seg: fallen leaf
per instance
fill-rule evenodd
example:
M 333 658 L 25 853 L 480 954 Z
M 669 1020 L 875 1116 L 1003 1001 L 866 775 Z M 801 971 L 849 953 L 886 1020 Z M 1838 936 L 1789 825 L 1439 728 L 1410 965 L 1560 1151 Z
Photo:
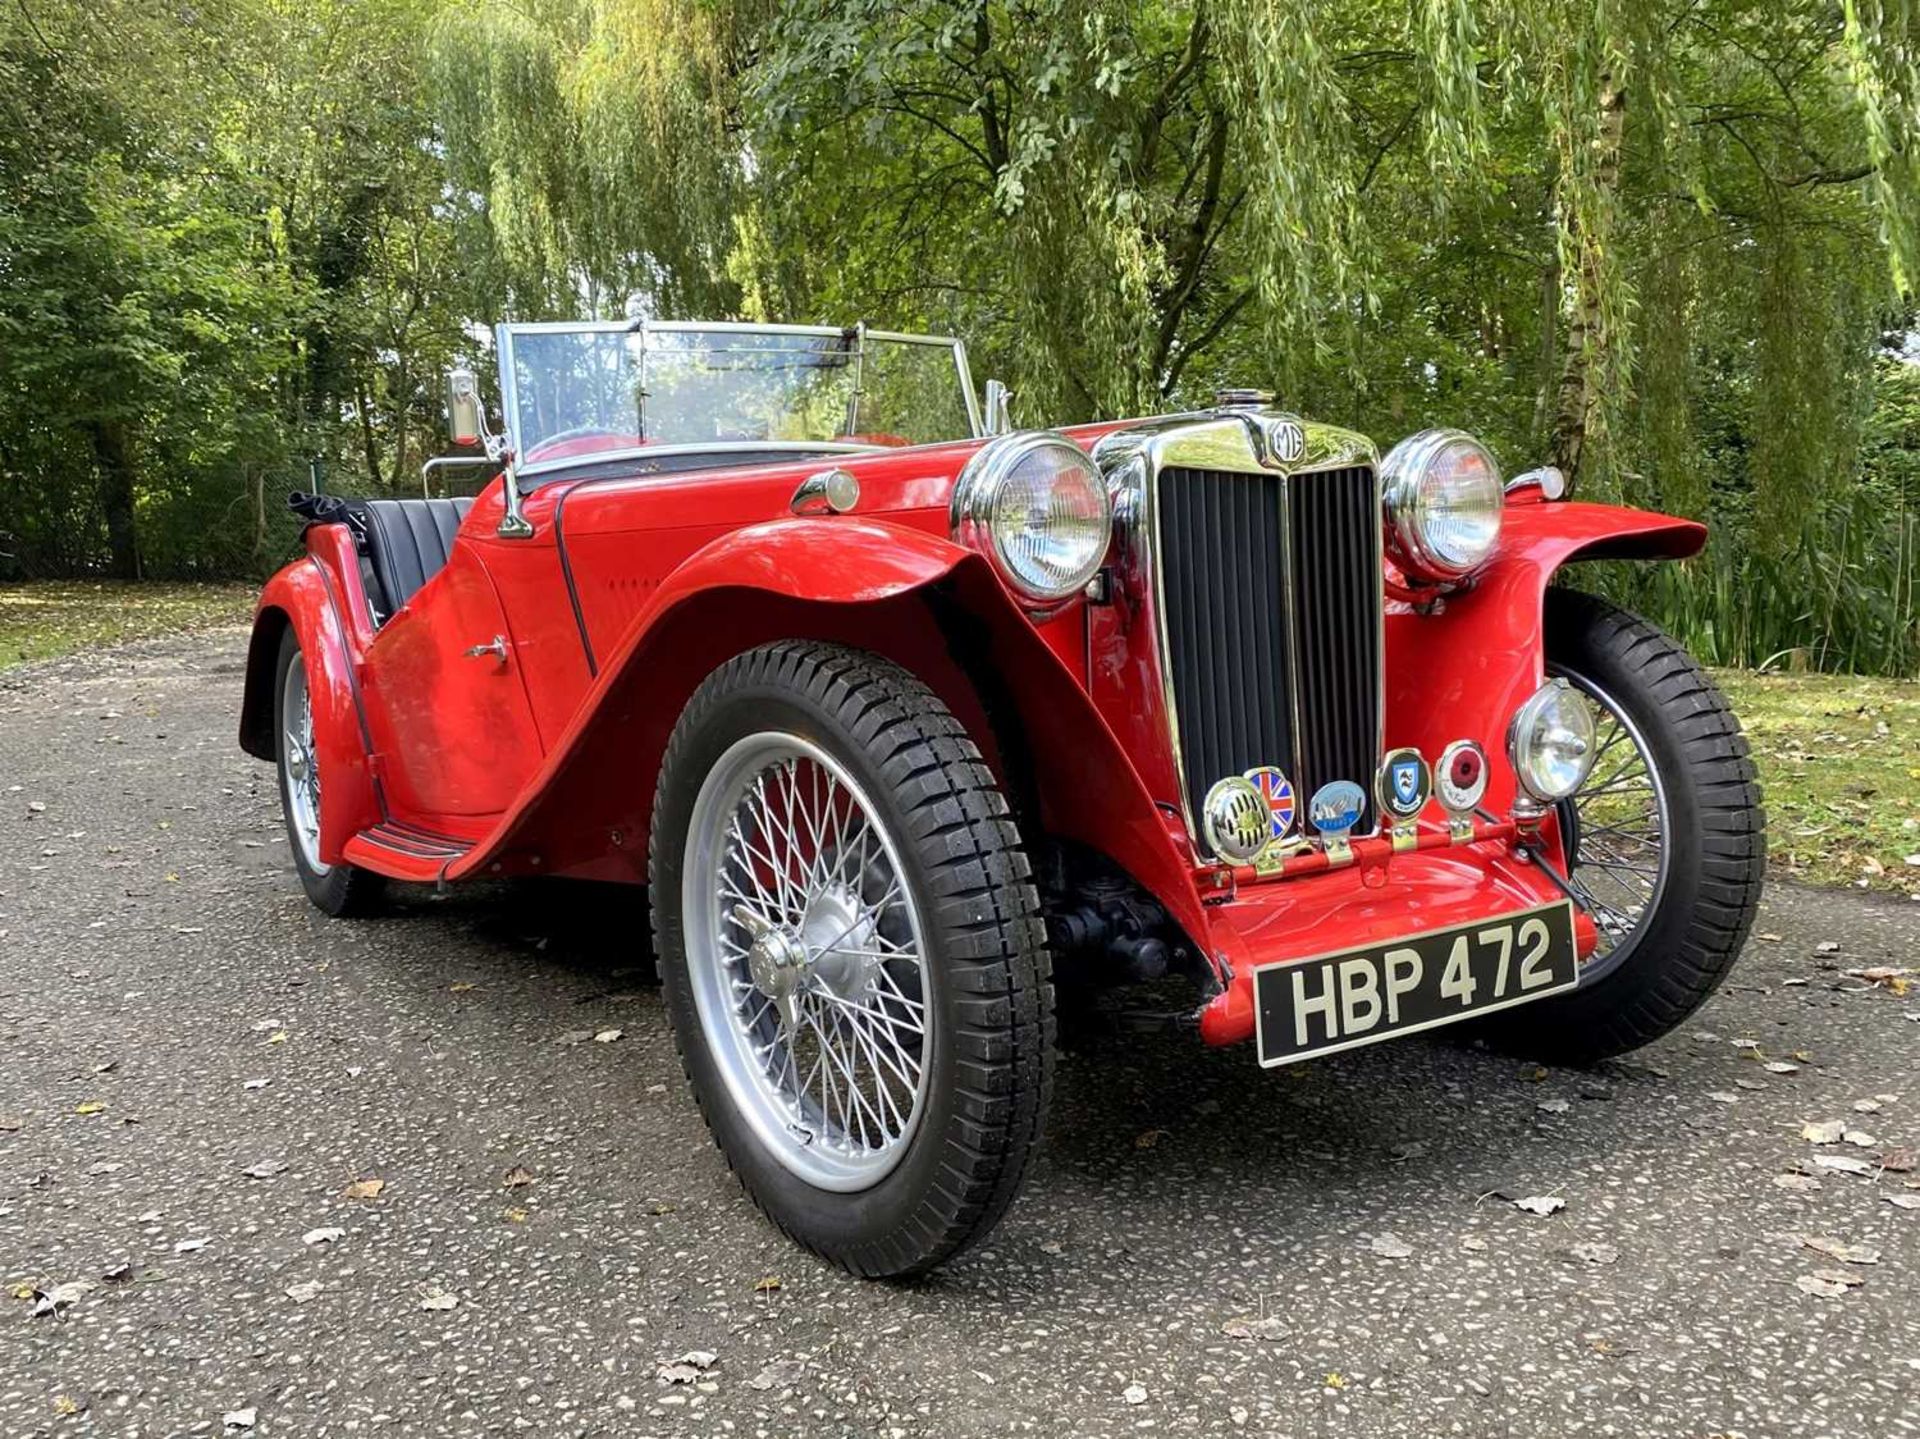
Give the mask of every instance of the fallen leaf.
M 111 1161 L 98 1161 L 89 1165 L 86 1171 L 87 1176 L 96 1177 L 110 1175 L 119 1171 L 124 1167 L 123 1163 Z
M 1137 1406 L 1146 1402 L 1149 1396 L 1147 1389 L 1137 1383 L 1128 1385 L 1123 1391 L 1121 1396 L 1124 1403 L 1130 1406 Z
M 757 1293 L 769 1293 L 780 1290 L 782 1286 L 782 1280 L 775 1276 L 764 1276 L 755 1285 L 753 1290 Z
M 303 1304 L 318 1296 L 322 1292 L 323 1284 L 317 1280 L 306 1280 L 289 1285 L 284 1290 L 285 1294 L 297 1304 Z
M 1799 1065 L 1781 1061 L 1769 1061 L 1764 1066 L 1766 1071 L 1771 1073 L 1785 1075 L 1799 1072 Z
M 1876 1099 L 1867 1098 L 1855 1101 L 1851 1107 L 1855 1112 L 1864 1113 L 1872 1113 L 1880 1111 L 1883 1107 L 1881 1102 Z
M 565 1046 L 571 1046 L 590 1041 L 594 1038 L 594 1031 L 581 1029 L 564 1032 L 556 1037 L 555 1043 Z
M 178 1241 L 174 1246 L 174 1253 L 181 1254 L 195 1252 L 205 1247 L 211 1242 L 209 1238 L 202 1237 Z
M 1708 1094 L 1709 1099 L 1718 1103 L 1731 1104 L 1738 1102 L 1738 1095 L 1732 1092 L 1724 1091 L 1713 1091 Z
M 1795 1281 L 1795 1285 L 1801 1292 L 1818 1297 L 1839 1297 L 1845 1295 L 1849 1289 L 1847 1285 L 1825 1279 L 1816 1274 L 1798 1276 Z
M 1382 1257 L 1398 1259 L 1410 1257 L 1413 1251 L 1411 1246 L 1398 1236 L 1391 1233 L 1383 1233 L 1372 1236 L 1368 1246 L 1372 1253 Z
M 1843 1155 L 1815 1155 L 1812 1160 L 1816 1165 L 1831 1170 L 1861 1176 L 1871 1175 L 1874 1171 L 1874 1166 L 1867 1161 Z
M 1845 1130 L 1845 1123 L 1841 1120 L 1811 1122 L 1802 1126 L 1801 1137 L 1808 1142 L 1819 1145 L 1836 1143 L 1840 1141 Z
M 623 1035 L 623 1030 L 616 1028 L 608 1028 L 596 1032 L 593 1036 L 593 1041 L 597 1043 L 610 1043 L 618 1041 Z
M 1590 1264 L 1601 1265 L 1612 1264 L 1619 1258 L 1619 1252 L 1616 1246 L 1602 1242 L 1588 1242 L 1572 1245 L 1569 1251 L 1574 1257 Z
M 1854 1274 L 1849 1271 L 1831 1268 L 1823 1268 L 1813 1271 L 1814 1276 L 1827 1282 L 1850 1288 L 1860 1287 L 1866 1283 L 1865 1278 Z
M 1169 1136 L 1169 1132 L 1163 1129 L 1151 1129 L 1138 1135 L 1135 1140 L 1135 1148 L 1143 1150 L 1152 1149 L 1159 1143 L 1161 1139 Z
M 1235 1318 L 1222 1325 L 1222 1332 L 1226 1337 L 1261 1342 L 1273 1342 L 1285 1337 L 1288 1332 L 1277 1315 L 1259 1319 Z
M 81 1412 L 81 1404 L 69 1396 L 62 1394 L 55 1396 L 52 1402 L 52 1407 L 55 1414 L 64 1417 L 72 1416 Z
M 1511 1201 L 1516 1208 L 1542 1217 L 1549 1216 L 1566 1207 L 1566 1201 L 1562 1198 L 1550 1196 L 1530 1196 Z
M 1754 936 L 1757 940 L 1769 942 L 1780 942 L 1784 936 L 1775 932 L 1760 932 Z
M 1890 1172 L 1905 1173 L 1913 1171 L 1920 1160 L 1920 1151 L 1912 1147 L 1899 1147 L 1885 1151 L 1880 1157 L 1880 1167 Z
M 223 1424 L 230 1429 L 251 1429 L 256 1425 L 257 1412 L 253 1407 L 226 1412 L 223 1416 Z
M 341 1197 L 352 1200 L 371 1200 L 380 1196 L 386 1186 L 386 1182 L 383 1178 L 371 1177 L 357 1180 L 349 1184 L 342 1192 Z
M 285 1160 L 261 1160 L 243 1170 L 244 1174 L 251 1178 L 260 1179 L 268 1179 L 286 1171 L 289 1166 Z
M 675 1360 L 659 1362 L 656 1368 L 656 1377 L 660 1382 L 670 1385 L 693 1383 L 717 1362 L 717 1355 L 708 1351 L 689 1351 Z
M 105 1108 L 105 1104 L 98 1100 L 86 1100 L 77 1106 L 74 1113 L 81 1116 L 88 1116 L 102 1112 Z
M 1551 1098 L 1536 1102 L 1536 1110 L 1551 1114 L 1559 1114 L 1568 1112 L 1571 1106 L 1569 1101 L 1563 1098 Z
M 1821 941 L 1816 946 L 1816 951 L 1822 953 L 1830 953 L 1837 952 L 1841 947 L 1838 942 L 1832 941 Z
M 1860 1265 L 1868 1265 L 1880 1263 L 1881 1250 L 1868 1245 L 1854 1245 L 1829 1237 L 1809 1236 L 1802 1239 L 1802 1246 L 1842 1262 Z
M 1847 1144 L 1862 1148 L 1874 1148 L 1878 1146 L 1880 1141 L 1873 1135 L 1865 1131 L 1855 1129 L 1851 1129 L 1846 1131 L 1842 1137 Z
M 288 1041 L 288 1032 L 283 1029 L 270 1034 L 268 1038 L 265 1042 L 269 1044 L 281 1044 Z
M 529 1210 L 516 1206 L 511 1206 L 503 1211 L 503 1216 L 509 1223 L 524 1223 L 529 1217 Z
M 22 1128 L 24 1121 L 18 1114 L 0 1114 L 0 1132 L 16 1132 Z
M 1325 1388 L 1337 1390 L 1344 1389 L 1348 1383 L 1345 1377 L 1337 1371 L 1331 1371 L 1325 1377 L 1322 1384 Z
M 1899 1208 L 1907 1210 L 1920 1210 L 1920 1195 L 1904 1193 L 1900 1194 L 1888 1194 L 1882 1196 L 1887 1202 Z
M 748 1381 L 749 1387 L 759 1391 L 763 1391 L 790 1386 L 804 1374 L 805 1366 L 801 1361 L 790 1359 L 774 1361 L 762 1369 Z
M 1474 1252 L 1484 1252 L 1488 1247 L 1486 1241 L 1478 1236 L 1468 1236 L 1461 1241 L 1461 1247 L 1466 1250 Z
M 250 1091 L 264 1089 L 272 1082 L 268 1077 L 245 1080 L 243 1088 Z
M 458 1297 L 446 1291 L 434 1290 L 423 1296 L 419 1306 L 422 1310 L 439 1311 L 453 1310 L 459 1303 Z
M 536 1176 L 523 1166 L 517 1165 L 505 1172 L 502 1181 L 503 1187 L 512 1188 L 517 1188 L 529 1186 L 535 1182 Z
M 311 1229 L 301 1236 L 303 1244 L 314 1245 L 335 1243 L 344 1238 L 346 1233 L 344 1228 L 333 1226 Z
M 100 1276 L 103 1282 L 112 1283 L 123 1283 L 129 1281 L 132 1277 L 132 1267 L 130 1263 L 122 1262 L 102 1272 Z
M 473 982 L 465 981 L 459 981 L 448 985 L 449 992 L 456 993 L 463 993 L 472 991 L 477 987 Z
M 1774 1177 L 1773 1181 L 1776 1186 L 1795 1192 L 1812 1192 L 1821 1190 L 1823 1186 L 1817 1178 L 1795 1173 L 1785 1173 Z
M 31 1312 L 32 1317 L 61 1316 L 94 1287 L 89 1281 L 77 1280 L 55 1285 L 45 1290 L 34 1290 L 35 1306 Z

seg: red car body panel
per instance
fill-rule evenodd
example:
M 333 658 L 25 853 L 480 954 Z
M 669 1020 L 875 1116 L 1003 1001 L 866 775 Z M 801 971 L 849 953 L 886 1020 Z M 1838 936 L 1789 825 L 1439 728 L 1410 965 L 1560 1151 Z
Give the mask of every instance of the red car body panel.
M 496 478 L 470 510 L 446 565 L 376 632 L 344 525 L 311 526 L 306 556 L 272 578 L 262 597 L 242 735 L 252 753 L 272 756 L 271 683 L 260 656 L 290 621 L 315 668 L 315 742 L 326 776 L 319 853 L 411 880 L 454 881 L 477 874 L 549 873 L 644 883 L 647 826 L 661 754 L 685 701 L 730 656 L 775 639 L 812 638 L 874 650 L 905 665 L 940 694 L 980 744 L 1031 828 L 1102 852 L 1154 896 L 1213 969 L 1218 991 L 1200 1014 L 1202 1037 L 1219 1044 L 1251 1036 L 1253 968 L 1538 905 L 1560 895 L 1549 875 L 1516 855 L 1510 825 L 1473 845 L 1395 855 L 1366 843 L 1353 867 L 1296 878 L 1231 876 L 1200 861 L 1181 815 L 1179 778 L 1145 611 L 1122 595 L 1035 623 L 980 556 L 949 539 L 948 504 L 956 474 L 978 441 L 836 458 L 861 484 L 854 513 L 800 518 L 788 509 L 795 487 L 823 461 L 552 479 L 525 499 L 532 539 L 499 539 L 502 491 Z M 1509 716 L 1542 679 L 1542 602 L 1555 571 L 1576 558 L 1690 556 L 1705 542 L 1703 527 L 1682 519 L 1597 504 L 1512 502 L 1497 557 L 1471 587 L 1421 611 L 1395 602 L 1385 616 L 1386 741 L 1431 755 L 1461 736 L 1477 738 L 1494 760 L 1486 807 L 1504 815 L 1515 793 L 1503 739 Z M 1084 446 L 1118 425 L 1068 430 Z M 501 637 L 507 656 L 467 653 Z M 1583 915 L 1581 953 L 1595 940 Z

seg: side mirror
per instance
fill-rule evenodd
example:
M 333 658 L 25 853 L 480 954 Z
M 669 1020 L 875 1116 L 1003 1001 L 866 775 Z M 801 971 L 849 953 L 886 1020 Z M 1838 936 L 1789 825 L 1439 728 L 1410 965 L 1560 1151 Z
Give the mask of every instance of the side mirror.
M 456 369 L 449 372 L 446 379 L 446 415 L 450 442 L 457 446 L 475 446 L 483 443 L 484 427 L 481 402 L 474 373 L 466 369 Z
M 995 436 L 1010 433 L 1012 428 L 1010 412 L 1011 390 L 1001 381 L 990 379 L 985 384 L 984 429 L 986 436 Z

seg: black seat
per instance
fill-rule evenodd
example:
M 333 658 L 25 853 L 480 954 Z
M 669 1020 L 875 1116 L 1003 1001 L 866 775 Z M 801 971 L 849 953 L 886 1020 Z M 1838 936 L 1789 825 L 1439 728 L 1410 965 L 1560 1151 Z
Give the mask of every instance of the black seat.
M 447 562 L 455 535 L 472 502 L 468 497 L 433 499 L 372 499 L 356 502 L 366 521 L 364 533 L 365 553 L 373 584 L 369 586 L 369 598 L 378 623 L 395 613 Z

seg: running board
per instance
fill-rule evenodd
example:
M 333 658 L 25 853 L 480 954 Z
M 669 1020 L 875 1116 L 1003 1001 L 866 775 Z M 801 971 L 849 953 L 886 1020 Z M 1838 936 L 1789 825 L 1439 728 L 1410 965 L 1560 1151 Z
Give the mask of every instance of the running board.
M 470 842 L 388 820 L 356 834 L 346 844 L 343 857 L 348 863 L 400 880 L 414 882 L 438 882 L 448 867 L 468 854 L 472 847 Z

